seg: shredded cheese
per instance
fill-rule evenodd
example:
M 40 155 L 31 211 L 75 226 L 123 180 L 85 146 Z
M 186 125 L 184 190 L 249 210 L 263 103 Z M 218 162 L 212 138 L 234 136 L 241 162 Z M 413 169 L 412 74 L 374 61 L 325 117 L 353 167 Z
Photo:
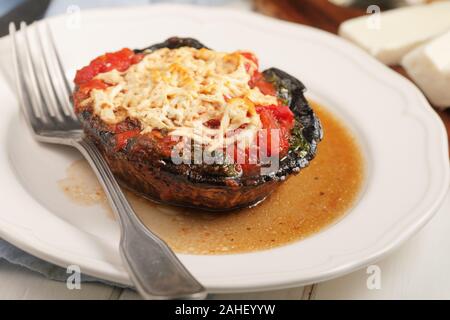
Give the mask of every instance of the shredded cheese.
M 139 62 L 123 72 L 115 70 L 99 74 L 95 77 L 111 85 L 105 90 L 95 89 L 91 91 L 90 96 L 84 103 L 91 103 L 96 114 L 107 123 L 113 124 L 122 121 L 127 117 L 136 118 L 141 122 L 142 135 L 155 129 L 168 131 L 170 135 L 186 137 L 204 145 L 213 150 L 232 142 L 232 139 L 253 139 L 262 126 L 254 105 L 264 105 L 277 104 L 276 97 L 265 95 L 257 88 L 250 88 L 249 84 L 250 76 L 257 67 L 254 62 L 246 58 L 238 52 L 230 53 L 217 52 L 207 49 L 196 49 L 187 47 L 176 49 L 161 49 L 150 52 Z M 219 121 L 220 125 L 214 129 L 206 124 L 211 120 Z M 229 137 L 226 132 L 239 130 L 238 136 Z

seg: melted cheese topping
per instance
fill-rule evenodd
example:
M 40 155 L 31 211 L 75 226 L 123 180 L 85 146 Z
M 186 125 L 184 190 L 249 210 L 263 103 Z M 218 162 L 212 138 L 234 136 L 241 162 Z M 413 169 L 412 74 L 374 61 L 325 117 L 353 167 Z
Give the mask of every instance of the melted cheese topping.
M 262 126 L 259 116 L 255 110 L 255 105 L 266 105 L 277 104 L 276 97 L 262 94 L 258 88 L 250 88 L 249 84 L 250 76 L 257 67 L 255 63 L 245 57 L 238 52 L 230 53 L 217 52 L 207 49 L 196 49 L 188 47 L 176 49 L 160 49 L 149 53 L 139 62 L 124 72 L 113 70 L 95 77 L 111 85 L 105 90 L 94 89 L 85 103 L 92 103 L 95 112 L 106 123 L 115 124 L 129 117 L 140 120 L 143 134 L 155 129 L 168 130 L 170 135 L 186 137 L 207 146 L 211 150 L 225 146 L 233 141 L 245 139 L 251 142 Z M 213 129 L 206 123 L 212 119 L 221 125 Z M 230 138 L 228 133 L 238 129 L 239 133 Z

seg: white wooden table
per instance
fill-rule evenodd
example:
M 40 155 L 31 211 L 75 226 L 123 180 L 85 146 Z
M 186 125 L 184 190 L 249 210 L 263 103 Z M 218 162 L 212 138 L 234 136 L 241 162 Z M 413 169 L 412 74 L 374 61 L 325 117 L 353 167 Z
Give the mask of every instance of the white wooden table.
M 450 269 L 450 194 L 442 207 L 430 223 L 416 235 L 395 252 L 377 264 L 381 271 L 381 289 L 368 290 L 367 282 L 368 276 L 366 268 L 337 279 L 306 287 L 268 292 L 241 294 L 213 295 L 211 299 L 450 299 L 450 277 L 448 273 Z M 0 299 L 138 299 L 139 297 L 134 291 L 95 283 L 83 283 L 80 290 L 68 290 L 65 283 L 49 280 L 35 273 L 0 260 Z

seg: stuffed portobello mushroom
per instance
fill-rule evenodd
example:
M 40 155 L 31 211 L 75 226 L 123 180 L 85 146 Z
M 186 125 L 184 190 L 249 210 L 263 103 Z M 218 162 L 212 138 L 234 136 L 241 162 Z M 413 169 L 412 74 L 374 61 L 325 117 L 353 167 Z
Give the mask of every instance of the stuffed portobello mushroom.
M 262 201 L 289 176 L 297 173 L 313 159 L 322 136 L 321 124 L 304 96 L 305 87 L 300 81 L 275 67 L 260 73 L 256 56 L 250 52 L 240 51 L 228 53 L 211 50 L 195 39 L 175 37 L 141 50 L 124 49 L 100 56 L 78 71 L 75 78 L 74 107 L 88 138 L 95 142 L 121 184 L 142 196 L 163 203 L 212 211 L 226 211 L 255 205 Z

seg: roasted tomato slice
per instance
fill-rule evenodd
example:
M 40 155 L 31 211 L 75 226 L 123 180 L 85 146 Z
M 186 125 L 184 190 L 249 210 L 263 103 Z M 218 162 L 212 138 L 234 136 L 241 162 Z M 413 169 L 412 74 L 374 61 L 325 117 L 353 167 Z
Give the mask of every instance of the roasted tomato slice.
M 135 130 L 123 131 L 125 132 L 116 133 L 116 150 L 118 150 L 123 149 L 126 145 L 129 139 L 130 139 L 139 135 L 140 131 L 140 129 L 133 129 Z
M 260 73 L 256 68 L 251 75 L 251 79 L 249 82 L 250 87 L 255 88 L 253 87 L 258 87 L 263 94 L 268 95 L 276 96 L 276 90 L 272 83 L 266 81 L 261 73 Z M 255 55 L 249 52 L 240 52 L 240 54 L 249 60 L 254 62 L 255 63 L 257 68 L 259 67 L 259 63 L 258 60 Z M 250 64 L 247 64 L 246 67 L 248 74 L 250 71 Z
M 103 90 L 107 88 L 109 84 L 107 84 L 101 80 L 97 79 L 92 79 L 92 80 L 79 86 L 79 88 L 75 93 L 73 97 L 74 97 L 75 107 L 77 108 L 81 102 L 87 98 L 88 98 L 90 91 L 94 89 L 98 89 Z
M 259 66 L 259 62 L 257 58 L 253 53 L 249 52 L 240 52 L 240 54 L 249 60 L 255 63 L 257 67 Z
M 261 92 L 266 95 L 269 95 L 276 96 L 276 90 L 272 83 L 260 79 L 255 82 L 255 87 L 258 87 Z
M 74 81 L 77 86 L 87 83 L 93 79 L 97 74 L 110 71 L 114 69 L 120 71 L 124 71 L 128 69 L 131 65 L 137 63 L 142 60 L 144 54 L 135 54 L 131 49 L 125 48 L 115 52 L 105 54 L 96 58 L 87 66 L 77 71 Z
M 289 148 L 289 141 L 291 134 L 291 130 L 294 125 L 294 116 L 291 110 L 286 106 L 268 105 L 270 106 L 260 106 L 256 108 L 256 110 L 260 116 L 263 128 L 265 131 L 260 133 L 258 137 L 258 146 L 267 146 L 267 156 L 285 155 Z M 272 142 L 274 131 L 272 130 L 278 130 L 279 144 L 272 146 Z
M 141 61 L 144 55 L 142 54 L 135 54 L 132 50 L 125 48 L 116 52 L 107 53 L 94 59 L 89 65 L 77 71 L 74 81 L 79 88 L 76 92 L 74 96 L 75 105 L 77 105 L 89 96 L 90 91 L 94 89 L 98 89 L 105 90 L 109 85 L 98 79 L 93 78 L 100 73 L 107 72 L 116 69 L 119 71 L 124 71 L 132 65 Z
M 249 82 L 250 87 L 254 88 L 255 87 L 259 88 L 259 89 L 263 94 L 268 95 L 276 96 L 277 94 L 276 90 L 273 84 L 265 80 L 263 75 L 259 71 L 255 71 L 251 78 Z
M 256 107 L 256 110 L 259 115 L 264 130 L 258 133 L 258 136 L 255 142 L 258 150 L 251 152 L 249 148 L 241 149 L 236 143 L 235 147 L 228 151 L 233 153 L 228 154 L 239 164 L 246 175 L 254 175 L 258 173 L 259 167 L 261 160 L 261 151 L 263 156 L 269 157 L 274 156 L 278 156 L 282 157 L 287 154 L 290 146 L 289 143 L 291 135 L 291 131 L 295 123 L 294 115 L 288 106 L 271 105 L 266 106 L 260 106 Z M 274 138 L 274 129 L 278 134 L 278 143 L 274 141 L 274 146 L 272 146 L 272 141 Z M 266 150 L 259 150 L 262 148 L 266 148 Z

